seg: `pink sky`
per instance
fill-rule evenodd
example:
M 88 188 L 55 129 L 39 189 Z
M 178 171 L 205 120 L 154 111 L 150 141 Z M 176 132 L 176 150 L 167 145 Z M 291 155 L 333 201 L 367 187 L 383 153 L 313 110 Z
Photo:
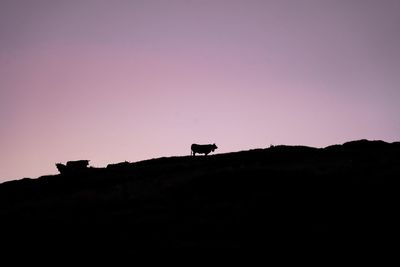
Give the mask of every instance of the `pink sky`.
M 0 181 L 58 173 L 54 163 L 89 158 L 92 166 L 103 167 L 110 163 L 142 160 L 156 157 L 189 155 L 191 143 L 217 143 L 219 153 L 267 147 L 273 144 L 297 144 L 321 147 L 357 139 L 378 139 L 390 142 L 400 140 L 400 0 L 279 0 L 273 1 L 237 0 L 146 0 L 136 1 L 70 0 L 66 1 L 40 0 L 1 0 L 0 6 Z

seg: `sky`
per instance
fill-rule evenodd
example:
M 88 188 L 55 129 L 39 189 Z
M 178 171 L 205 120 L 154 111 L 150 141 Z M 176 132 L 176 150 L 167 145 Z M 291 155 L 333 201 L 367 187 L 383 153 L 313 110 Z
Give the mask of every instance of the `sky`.
M 126 161 L 133 162 L 152 158 L 189 155 L 191 143 L 205 144 L 217 143 L 217 154 L 282 144 L 321 147 L 359 139 L 383 140 L 389 142 L 400 141 L 400 0 L 125 0 L 0 0 L 0 182 L 17 179 L 58 173 L 54 163 L 88 158 L 92 167 L 104 167 L 108 164 Z

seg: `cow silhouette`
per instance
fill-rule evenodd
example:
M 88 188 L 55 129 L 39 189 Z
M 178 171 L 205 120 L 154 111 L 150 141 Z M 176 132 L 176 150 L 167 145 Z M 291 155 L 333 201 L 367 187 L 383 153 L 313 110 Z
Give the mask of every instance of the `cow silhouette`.
M 61 174 L 78 172 L 80 171 L 87 170 L 87 166 L 89 165 L 89 160 L 79 160 L 75 161 L 68 161 L 65 165 L 61 163 L 56 163 L 56 166 L 59 171 Z
M 205 154 L 206 157 L 209 153 L 214 152 L 214 150 L 218 148 L 215 143 L 213 144 L 204 144 L 206 145 L 192 144 L 191 147 L 191 155 L 195 156 L 197 154 L 195 153 L 201 154 Z

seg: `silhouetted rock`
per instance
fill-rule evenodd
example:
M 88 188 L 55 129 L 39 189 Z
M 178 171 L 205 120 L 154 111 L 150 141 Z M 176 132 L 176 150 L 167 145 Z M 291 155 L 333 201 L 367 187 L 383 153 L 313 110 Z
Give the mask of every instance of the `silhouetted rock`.
M 370 141 L 365 139 L 363 139 L 361 140 L 353 141 L 344 143 L 343 146 L 344 148 L 361 149 L 382 149 L 390 147 L 390 144 L 386 142 L 379 140 Z

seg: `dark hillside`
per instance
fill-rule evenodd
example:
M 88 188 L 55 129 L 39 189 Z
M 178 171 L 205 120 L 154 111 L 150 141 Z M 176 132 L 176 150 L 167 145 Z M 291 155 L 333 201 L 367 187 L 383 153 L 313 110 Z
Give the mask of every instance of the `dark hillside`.
M 240 152 L 207 156 L 162 158 L 134 163 L 125 162 L 102 168 L 90 168 L 74 173 L 13 181 L 0 184 L 0 208 L 1 228 L 7 230 L 1 239 L 10 241 L 31 242 L 40 239 L 55 244 L 69 241 L 92 245 L 128 244 L 133 247 L 139 246 L 166 247 L 204 246 L 209 247 L 233 247 L 272 246 L 278 243 L 314 241 L 323 242 L 365 242 L 390 240 L 397 226 L 396 211 L 400 169 L 400 143 L 360 140 L 321 149 L 301 146 L 279 146 Z

